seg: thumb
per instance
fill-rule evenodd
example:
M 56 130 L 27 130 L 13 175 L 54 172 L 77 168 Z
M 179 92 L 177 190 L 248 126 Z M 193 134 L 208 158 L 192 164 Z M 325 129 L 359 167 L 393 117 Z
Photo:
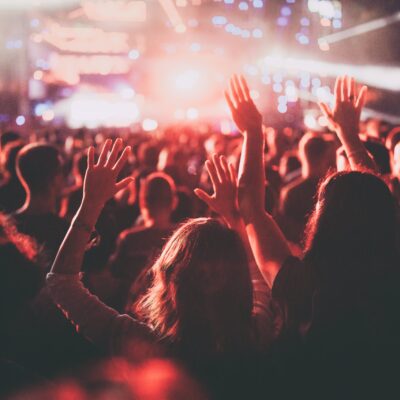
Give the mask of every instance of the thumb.
M 204 201 L 209 206 L 212 201 L 212 197 L 205 192 L 204 190 L 200 189 L 195 189 L 194 192 L 197 197 L 201 200 Z

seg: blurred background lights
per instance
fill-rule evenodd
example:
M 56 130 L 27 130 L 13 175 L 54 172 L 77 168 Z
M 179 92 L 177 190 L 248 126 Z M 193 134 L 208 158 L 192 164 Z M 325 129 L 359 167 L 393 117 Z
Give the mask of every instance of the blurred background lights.
M 192 107 L 192 108 L 187 109 L 186 114 L 187 119 L 192 120 L 194 120 L 198 118 L 199 117 L 199 113 L 197 109 Z
M 17 115 L 16 122 L 15 120 L 17 126 L 23 126 L 25 124 L 26 120 L 24 116 L 23 115 L 19 115 L 18 117 Z
M 181 90 L 188 90 L 192 89 L 196 86 L 199 81 L 200 75 L 198 71 L 196 70 L 187 70 L 175 78 L 175 82 L 176 88 L 180 89 Z
M 156 130 L 158 127 L 158 123 L 156 120 L 148 118 L 147 118 L 142 121 L 142 127 L 144 131 L 148 131 L 147 132 Z
M 131 49 L 133 50 L 129 51 L 128 56 L 131 60 L 137 60 L 140 56 L 140 52 L 136 49 Z

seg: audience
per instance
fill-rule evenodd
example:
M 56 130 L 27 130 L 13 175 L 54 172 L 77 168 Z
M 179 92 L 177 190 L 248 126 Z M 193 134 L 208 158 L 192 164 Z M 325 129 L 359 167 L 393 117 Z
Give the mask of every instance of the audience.
M 24 145 L 22 141 L 13 141 L 5 146 L 3 153 L 3 171 L 4 177 L 0 184 L 0 210 L 6 213 L 11 213 L 22 207 L 25 201 L 26 196 L 25 191 L 17 175 L 16 168 L 16 158 L 19 151 Z
M 327 140 L 323 137 L 310 133 L 306 133 L 301 139 L 299 143 L 299 156 L 301 163 L 301 177 L 300 177 L 282 188 L 280 194 L 280 223 L 285 234 L 288 240 L 298 244 L 300 243 L 307 219 L 312 210 L 315 203 L 315 196 L 319 182 L 326 174 L 330 168 L 334 166 L 334 146 L 332 142 Z
M 357 397 L 378 392 L 380 397 L 394 387 L 400 329 L 400 264 L 399 255 L 400 155 L 399 128 L 386 128 L 382 136 L 380 121 L 370 119 L 363 129 L 359 119 L 368 91 L 346 76 L 337 78 L 332 108 L 321 102 L 321 111 L 328 120 L 331 133 L 301 132 L 291 128 L 277 129 L 265 125 L 243 77 L 234 75 L 224 96 L 241 136 L 223 136 L 210 129 L 206 133 L 176 126 L 152 135 L 109 130 L 68 132 L 63 137 L 47 132 L 45 141 L 27 143 L 25 136 L 14 132 L 2 133 L 0 143 L 1 178 L 0 189 L 0 263 L 3 272 L 1 310 L 3 326 L 0 366 L 9 383 L 1 388 L 0 394 L 23 389 L 15 398 L 29 396 L 28 384 L 39 383 L 39 387 L 31 391 L 32 398 L 65 398 L 67 391 L 81 394 L 76 398 L 202 398 L 325 397 Z M 96 391 L 85 373 L 104 358 L 96 384 L 103 389 Z M 48 385 L 57 375 L 74 377 L 68 389 L 60 378 Z
M 130 304 L 132 304 L 139 293 L 143 293 L 147 289 L 148 273 L 148 268 L 161 248 L 174 229 L 174 225 L 171 220 L 172 213 L 176 204 L 176 191 L 174 181 L 167 174 L 155 172 L 144 178 L 140 186 L 139 199 L 139 205 L 141 213 L 142 224 L 132 228 L 124 230 L 119 236 L 115 252 L 111 259 L 111 263 L 110 267 L 114 277 L 121 279 L 125 287 L 120 288 L 121 293 L 130 291 Z M 129 303 L 127 306 L 125 298 L 124 304 L 129 309 Z
M 23 206 L 12 214 L 17 227 L 20 232 L 30 236 L 36 240 L 38 244 L 44 246 L 44 250 L 51 261 L 59 247 L 68 227 L 67 221 L 58 216 L 58 205 L 64 183 L 62 172 L 62 160 L 59 151 L 54 147 L 50 145 L 33 143 L 25 146 L 18 152 L 16 163 L 16 168 L 18 177 L 25 191 L 26 197 Z

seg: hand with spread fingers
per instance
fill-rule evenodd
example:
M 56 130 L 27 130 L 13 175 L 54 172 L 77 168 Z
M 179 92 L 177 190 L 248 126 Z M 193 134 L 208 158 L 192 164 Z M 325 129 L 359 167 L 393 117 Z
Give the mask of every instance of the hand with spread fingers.
M 333 130 L 335 130 L 342 143 L 347 140 L 351 140 L 355 135 L 358 136 L 359 131 L 360 115 L 366 99 L 367 90 L 367 86 L 363 86 L 359 90 L 353 77 L 342 76 L 337 78 L 334 93 L 334 105 L 332 111 L 326 103 L 320 103 L 321 110 L 327 119 L 329 124 Z
M 334 106 L 332 111 L 326 103 L 320 103 L 321 110 L 328 120 L 329 125 L 335 131 L 345 150 L 351 166 L 352 170 L 366 169 L 377 172 L 379 171 L 373 159 L 369 154 L 363 144 L 359 136 L 359 127 L 361 111 L 365 103 L 367 91 L 367 87 L 365 86 L 358 90 L 354 79 L 347 76 L 342 76 L 337 78 L 335 87 L 334 102 Z
M 262 116 L 251 98 L 249 89 L 246 81 L 243 76 L 234 75 L 230 81 L 230 90 L 225 92 L 225 97 L 234 121 L 238 128 L 243 134 L 247 132 L 261 131 L 262 127 Z
M 105 143 L 96 164 L 94 161 L 94 148 L 90 147 L 88 151 L 88 160 L 86 173 L 84 181 L 83 192 L 83 201 L 93 206 L 97 205 L 101 207 L 118 192 L 126 187 L 132 182 L 133 178 L 129 177 L 117 182 L 118 175 L 129 157 L 130 151 L 130 147 L 125 147 L 120 156 L 119 155 L 122 148 L 122 139 L 117 139 L 112 146 L 112 142 L 109 138 Z
M 214 154 L 211 161 L 210 160 L 206 161 L 206 167 L 212 183 L 214 193 L 211 196 L 201 189 L 195 189 L 196 196 L 202 200 L 215 212 L 222 216 L 227 224 L 232 228 L 239 216 L 237 201 L 237 178 L 236 171 L 233 164 L 227 162 L 226 158 L 223 156 L 218 157 L 218 156 Z

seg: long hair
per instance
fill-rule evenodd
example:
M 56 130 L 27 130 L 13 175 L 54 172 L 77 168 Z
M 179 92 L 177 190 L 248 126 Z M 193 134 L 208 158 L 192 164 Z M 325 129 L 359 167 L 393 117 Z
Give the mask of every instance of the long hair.
M 328 258 L 335 261 L 358 260 L 363 262 L 392 259 L 397 255 L 396 242 L 396 209 L 395 202 L 386 184 L 377 176 L 368 172 L 350 171 L 343 171 L 328 175 L 319 187 L 317 203 L 314 212 L 310 217 L 306 228 L 305 253 L 307 258 L 323 260 Z
M 325 328 L 337 326 L 347 326 L 348 333 L 350 324 L 355 324 L 357 318 L 361 318 L 363 326 L 376 330 L 384 324 L 391 323 L 391 317 L 385 319 L 385 315 L 391 314 L 389 308 L 396 304 L 400 285 L 396 225 L 396 205 L 387 185 L 378 177 L 368 172 L 344 172 L 333 173 L 323 181 L 319 189 L 316 207 L 309 220 L 306 231 L 305 262 L 311 266 L 318 286 L 319 310 L 320 320 Z M 335 318 L 346 322 L 340 325 L 334 325 Z
M 246 346 L 250 339 L 252 303 L 252 289 L 245 249 L 238 235 L 217 220 L 208 218 L 191 219 L 178 228 L 166 244 L 159 258 L 152 267 L 153 281 L 148 291 L 137 303 L 136 312 L 140 319 L 148 325 L 160 339 L 191 352 L 200 352 L 217 353 L 238 350 Z

